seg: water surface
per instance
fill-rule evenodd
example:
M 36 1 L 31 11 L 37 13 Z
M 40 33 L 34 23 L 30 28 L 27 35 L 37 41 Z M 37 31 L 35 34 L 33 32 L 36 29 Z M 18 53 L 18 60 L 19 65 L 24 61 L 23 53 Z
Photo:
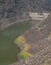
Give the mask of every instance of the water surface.
M 31 25 L 30 22 L 25 22 L 23 23 L 15 24 L 5 30 L 1 32 L 0 33 L 0 65 L 10 65 L 8 64 L 12 63 L 16 61 L 16 57 L 18 53 L 18 49 L 17 48 L 15 44 L 14 46 L 14 41 L 16 37 L 22 34 L 28 29 L 32 26 Z

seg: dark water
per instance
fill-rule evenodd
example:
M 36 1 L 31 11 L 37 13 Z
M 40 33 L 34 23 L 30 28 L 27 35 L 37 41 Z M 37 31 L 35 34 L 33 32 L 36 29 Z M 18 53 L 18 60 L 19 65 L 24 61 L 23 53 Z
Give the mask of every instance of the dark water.
M 16 24 L 12 26 L 1 32 L 0 33 L 0 65 L 8 65 L 13 62 L 16 61 L 16 57 L 18 53 L 18 49 L 17 48 L 15 44 L 14 46 L 14 39 L 21 34 L 23 34 L 23 32 L 24 32 L 31 27 L 31 26 L 30 22 L 27 23 L 26 22 L 22 23 Z

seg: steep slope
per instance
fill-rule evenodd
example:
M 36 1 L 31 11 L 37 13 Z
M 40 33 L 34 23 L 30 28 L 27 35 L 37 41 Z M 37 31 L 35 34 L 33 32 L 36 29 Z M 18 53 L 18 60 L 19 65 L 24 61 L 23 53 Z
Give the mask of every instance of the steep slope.
M 41 23 L 37 25 L 34 27 L 31 28 L 31 29 L 24 33 L 24 35 L 22 35 L 26 41 L 26 43 L 28 43 L 30 45 L 31 49 L 29 49 L 28 53 L 29 51 L 32 55 L 33 53 L 33 57 L 29 58 L 26 63 L 24 59 L 23 62 L 21 59 L 21 61 L 11 65 L 21 65 L 19 64 L 24 65 L 44 65 L 45 61 L 49 60 L 50 58 L 51 60 L 51 16 L 48 17 L 48 18 Z M 37 26 L 38 28 L 35 27 Z M 50 65 L 50 64 L 49 63 L 49 65 Z
M 21 20 L 25 20 L 26 19 L 27 20 L 27 19 L 30 19 L 29 12 L 31 11 L 31 12 L 39 12 L 39 13 L 42 13 L 42 12 L 50 12 L 51 11 L 51 1 L 50 0 L 0 0 L 0 28 L 3 29 L 1 28 L 2 25 L 5 25 L 6 26 L 7 24 L 11 24 L 11 23 L 18 22 L 19 19 L 19 23 Z M 3 24 L 7 22 L 7 24 Z M 5 22 L 3 23 L 3 22 Z
M 51 0 L 38 0 L 40 1 L 36 0 L 0 0 L 0 19 L 4 17 L 8 18 L 13 17 L 17 15 L 20 16 L 20 15 L 23 16 L 21 15 L 27 11 L 34 11 L 36 9 L 40 11 L 42 9 L 45 10 L 49 10 L 50 12 L 51 7 L 50 9 L 51 4 Z M 39 9 L 40 7 L 40 10 Z

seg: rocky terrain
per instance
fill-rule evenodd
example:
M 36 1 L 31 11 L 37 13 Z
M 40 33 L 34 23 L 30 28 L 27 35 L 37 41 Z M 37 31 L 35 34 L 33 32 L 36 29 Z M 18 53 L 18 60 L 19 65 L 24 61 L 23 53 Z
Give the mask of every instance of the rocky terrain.
M 25 35 L 23 35 L 26 40 L 26 41 L 31 47 L 28 52 L 34 55 L 32 56 L 34 57 L 31 57 L 25 61 L 23 60 L 19 60 L 21 61 L 10 65 L 21 65 L 19 64 L 24 65 L 44 65 L 45 61 L 49 59 L 51 59 L 51 16 L 48 17 L 48 18 L 37 25 L 34 26 L 36 27 L 33 27 L 26 32 L 23 34 Z M 27 62 L 26 63 L 26 61 L 27 61 Z
M 0 0 L 0 31 L 1 31 L 15 23 L 27 21 L 25 22 L 30 21 L 32 21 L 31 17 L 29 16 L 29 12 L 37 12 L 43 14 L 41 13 L 46 12 L 50 13 L 51 11 L 51 0 Z M 18 62 L 11 64 L 12 65 L 43 65 L 44 64 L 46 60 L 50 58 L 51 60 L 51 14 L 50 14 L 47 19 L 46 19 L 40 23 L 39 23 L 31 28 L 22 35 L 26 40 L 26 41 L 31 47 L 29 51 L 27 52 L 29 52 L 34 56 L 32 57 L 28 59 L 27 58 L 27 63 L 25 60 L 21 60 Z
M 21 22 L 21 20 L 24 21 L 25 20 L 29 20 L 30 19 L 29 12 L 40 12 L 38 13 L 46 12 L 50 12 L 51 10 L 51 0 L 0 0 L 0 28 L 1 30 L 6 28 L 11 24 L 12 26 L 12 24 L 17 22 Z M 6 25 L 6 23 L 7 23 L 7 24 Z

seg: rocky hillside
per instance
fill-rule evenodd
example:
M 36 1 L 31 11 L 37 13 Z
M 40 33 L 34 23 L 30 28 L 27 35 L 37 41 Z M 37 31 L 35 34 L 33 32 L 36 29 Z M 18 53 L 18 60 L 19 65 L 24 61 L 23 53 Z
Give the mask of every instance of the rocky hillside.
M 23 12 L 25 17 L 25 13 L 28 11 L 29 12 L 30 11 L 35 11 L 36 10 L 41 11 L 39 10 L 43 11 L 41 10 L 45 11 L 43 10 L 50 11 L 51 9 L 51 0 L 38 0 L 40 1 L 36 0 L 0 0 L 0 19 L 5 18 L 11 18 L 17 16 L 19 16 L 17 17 L 23 16 Z
M 26 12 L 25 13 L 26 5 L 20 0 L 0 0 L 0 19 L 4 18 L 8 18 L 6 19 L 18 16 L 17 18 L 22 17 L 20 16 L 24 17 Z M 23 14 L 24 12 L 24 16 Z
M 11 23 L 21 19 L 26 19 L 30 18 L 28 12 L 33 11 L 34 12 L 38 11 L 36 12 L 42 12 L 40 13 L 45 12 L 50 12 L 51 10 L 51 0 L 0 0 L 0 25 L 3 24 L 4 21 L 5 23 L 5 21 L 10 23 L 11 21 Z M 0 27 L 1 27 L 2 26 L 0 26 Z
M 37 25 L 36 25 L 28 30 L 28 31 L 23 34 L 23 36 L 28 44 L 29 44 L 31 48 L 30 48 L 28 52 L 34 55 L 33 56 L 33 57 L 30 58 L 26 60 L 28 62 L 25 62 L 25 60 L 21 60 L 20 62 L 16 62 L 16 63 L 10 65 L 47 65 L 45 62 L 49 60 L 50 59 L 51 59 L 51 16 L 48 17 L 48 18 Z M 51 62 L 50 60 L 50 63 L 49 63 L 47 64 L 51 65 L 51 64 L 50 64 Z

